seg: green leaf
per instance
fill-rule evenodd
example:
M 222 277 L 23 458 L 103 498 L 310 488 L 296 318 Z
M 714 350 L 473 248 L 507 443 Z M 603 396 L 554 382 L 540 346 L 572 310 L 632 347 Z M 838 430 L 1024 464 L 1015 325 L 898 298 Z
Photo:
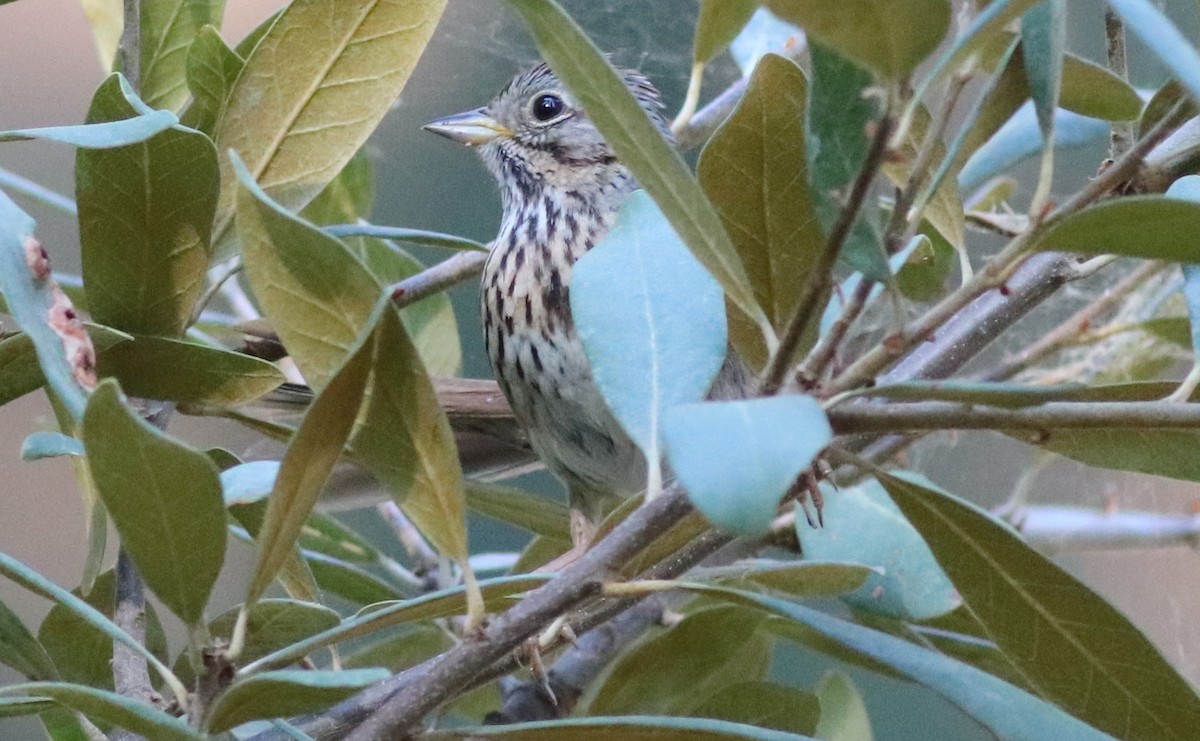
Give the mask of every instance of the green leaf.
M 951 379 L 934 381 L 914 381 L 877 386 L 855 394 L 868 397 L 910 401 L 947 401 L 1007 408 L 1019 408 L 1039 405 L 1047 402 L 1105 398 L 1104 387 L 1091 387 L 1078 383 L 1070 383 L 1042 386 L 1035 386 L 1012 383 L 994 383 Z
M 768 668 L 770 647 L 765 635 L 757 630 L 766 616 L 740 607 L 720 606 L 691 614 L 667 630 L 640 642 L 624 653 L 592 687 L 580 702 L 580 713 L 586 715 L 634 715 L 648 713 L 680 714 L 694 703 L 697 696 L 707 696 L 732 683 L 762 679 Z
M 220 348 L 167 338 L 142 336 L 131 342 L 121 343 L 99 355 L 98 371 L 102 377 L 116 377 L 127 393 L 137 397 L 211 406 L 236 406 L 256 400 L 285 381 L 285 376 L 276 366 L 263 360 Z
M 54 604 L 38 628 L 38 639 L 58 669 L 53 678 L 104 689 L 113 689 L 113 638 L 108 634 L 65 605 Z M 86 596 L 81 597 L 82 587 L 74 589 L 73 593 L 107 618 L 113 617 L 115 605 L 115 575 L 111 569 L 97 575 Z M 145 618 L 145 644 L 153 655 L 166 662 L 168 654 L 167 641 L 156 609 L 153 604 L 147 604 Z
M 311 387 L 320 393 L 366 329 L 379 301 L 383 289 L 370 273 L 339 241 L 291 214 L 272 201 L 239 165 L 238 229 L 243 248 L 246 273 L 259 304 Z
M 617 420 L 654 468 L 660 459 L 662 415 L 675 405 L 703 400 L 725 360 L 727 349 L 726 319 L 720 286 L 691 255 L 647 193 L 638 191 L 628 196 L 610 233 L 574 266 L 569 294 L 572 316 L 596 384 Z
M 812 37 L 831 46 L 868 67 L 884 78 L 895 80 L 905 80 L 920 62 L 937 48 L 949 29 L 951 12 L 950 5 L 946 0 L 910 0 L 901 4 L 888 0 L 843 0 L 834 4 L 823 0 L 767 0 L 763 3 L 776 15 L 801 27 Z
M 622 741 L 812 741 L 810 737 L 738 723 L 702 718 L 682 718 L 663 716 L 600 716 L 439 731 L 426 734 L 427 741 L 468 741 L 481 738 L 502 738 L 514 741 L 560 741 L 566 737 L 574 741 L 610 741 L 618 737 Z
M 811 528 L 799 518 L 796 524 L 796 533 L 805 556 L 812 559 L 860 563 L 877 568 L 879 573 L 871 573 L 861 588 L 843 598 L 847 603 L 869 612 L 912 621 L 929 619 L 955 610 L 962 603 L 952 584 L 917 531 L 906 520 L 876 481 L 827 493 L 822 515 L 825 524 L 820 528 Z
M 407 600 L 381 603 L 366 608 L 353 617 L 346 619 L 339 625 L 286 647 L 243 667 L 240 671 L 244 675 L 268 669 L 290 665 L 316 650 L 358 637 L 369 635 L 392 626 L 461 614 L 467 607 L 464 587 L 454 587 Z M 483 581 L 479 585 L 485 599 L 492 608 L 505 604 L 510 596 L 530 590 L 546 582 L 551 577 L 541 574 L 502 577 Z
M 35 682 L 5 686 L 0 692 L 10 694 L 45 697 L 94 719 L 106 722 L 158 741 L 204 741 L 205 735 L 191 729 L 184 720 L 175 717 L 146 703 L 108 691 L 78 685 L 54 682 Z
M 1022 16 L 1021 26 L 1022 40 L 1022 53 L 1026 75 L 1043 137 L 1047 141 L 1053 141 L 1054 114 L 1059 104 L 1063 70 L 1063 50 L 1065 45 L 1066 27 L 1065 21 L 1066 9 L 1064 0 L 1046 0 L 1035 5 Z
M 0 663 L 7 665 L 32 681 L 56 679 L 59 674 L 52 660 L 40 643 L 33 636 L 18 616 L 2 602 L 0 602 Z
M 956 181 L 947 177 L 940 182 L 921 215 L 926 223 L 921 226 L 927 232 L 932 228 L 936 235 L 958 251 L 964 250 L 965 233 L 963 204 Z M 916 110 L 913 121 L 899 149 L 901 156 L 897 162 L 883 162 L 882 171 L 897 188 L 905 188 L 912 175 L 912 168 L 932 125 L 932 116 L 923 105 Z M 940 139 L 934 144 L 933 161 L 940 161 L 946 158 L 946 147 Z
M 694 38 L 693 53 L 693 64 L 706 63 L 726 48 L 738 34 L 750 19 L 757 7 L 755 0 L 702 0 Z
M 320 711 L 356 693 L 365 687 L 391 675 L 386 669 L 354 669 L 337 671 L 287 670 L 267 672 L 236 681 L 217 699 L 205 724 L 210 733 L 220 733 L 252 720 L 289 716 Z
M 167 667 L 143 645 L 123 631 L 102 613 L 82 599 L 57 585 L 26 565 L 6 554 L 0 553 L 0 573 L 24 588 L 61 606 L 114 641 L 118 641 L 144 657 L 154 670 L 169 681 L 175 679 Z M 177 697 L 187 694 L 181 686 L 176 686 Z M 49 643 L 44 638 L 40 638 L 44 646 Z
M 432 384 L 411 341 L 389 299 L 385 297 L 386 304 L 376 332 L 377 338 L 372 368 L 373 380 L 358 427 L 351 442 L 356 459 L 388 486 L 397 502 L 438 551 L 463 564 L 469 556 L 464 512 L 462 475 L 453 433 L 433 391 Z
M 84 279 L 92 315 L 98 321 L 126 332 L 177 337 L 185 330 L 202 287 L 209 259 L 209 238 L 216 200 L 217 158 L 212 142 L 197 132 L 175 128 L 135 145 L 103 150 L 80 149 L 76 156 L 76 186 Z M 113 74 L 99 87 L 87 115 L 90 123 L 113 121 L 134 114 L 134 107 L 121 96 L 119 76 Z
M 82 443 L 76 438 L 57 432 L 42 431 L 33 433 L 26 438 L 22 444 L 20 455 L 23 461 L 31 461 L 62 456 L 83 457 L 85 453 Z
M 1178 262 L 1200 262 L 1200 249 L 1195 245 L 1194 236 L 1200 228 L 1200 203 L 1169 196 L 1149 195 L 1110 199 L 1068 216 L 1050 226 L 1036 244 L 1038 249 L 1074 251 L 1091 254 L 1106 253 L 1151 259 L 1163 259 Z
M 30 265 L 46 258 L 42 246 L 33 236 L 35 222 L 4 194 L 0 192 L 0 288 L 7 300 L 9 313 L 32 343 L 43 375 L 72 419 L 78 421 L 82 416 L 86 401 L 86 390 L 94 381 L 90 374 L 94 359 L 91 346 L 82 337 L 82 325 L 68 313 L 70 301 L 52 292 L 51 282 L 31 271 Z M 0 359 L 7 357 L 8 362 L 21 355 L 20 337 L 5 341 Z M 29 379 L 18 379 L 15 397 L 24 394 L 22 381 Z M 0 382 L 0 389 L 9 386 L 10 378 Z
M 130 410 L 115 381 L 104 381 L 92 395 L 84 417 L 82 436 L 95 485 L 121 537 L 123 548 L 135 562 L 143 579 L 168 608 L 189 625 L 198 624 L 225 556 L 225 514 L 216 467 L 208 457 L 161 432 Z
M 1195 47 L 1178 29 L 1155 4 L 1146 0 L 1109 0 L 1108 5 L 1159 60 L 1190 93 L 1193 98 L 1200 99 L 1200 56 Z
M 37 349 L 29 334 L 22 333 L 0 341 L 0 407 L 45 385 L 45 377 L 39 363 Z M 98 354 L 115 345 L 132 339 L 129 335 L 97 325 L 84 325 Z
M 1161 87 L 1146 104 L 1138 121 L 1137 134 L 1139 138 L 1144 137 L 1150 130 L 1170 113 L 1180 101 L 1184 101 L 1184 109 L 1180 112 L 1181 120 L 1193 117 L 1197 114 L 1198 108 L 1195 99 L 1191 97 L 1187 90 L 1176 80 L 1170 80 Z
M 363 236 L 398 241 L 426 247 L 454 250 L 488 252 L 487 245 L 464 237 L 423 230 L 391 226 L 382 226 L 366 223 L 355 223 L 353 224 L 335 224 L 324 227 L 324 231 L 330 235 L 340 237 Z M 310 209 L 305 209 L 306 216 Z M 313 219 L 319 224 L 319 220 Z
M 318 586 L 326 592 L 332 593 L 354 604 L 366 605 L 399 599 L 404 595 L 396 586 L 354 565 L 319 552 L 305 550 L 301 552 L 305 564 L 312 574 Z
M 805 141 L 808 151 L 808 171 L 812 198 L 822 228 L 826 233 L 833 228 L 842 210 L 845 194 L 860 171 L 869 149 L 868 126 L 877 116 L 877 104 L 866 92 L 873 83 L 870 73 L 820 42 L 811 40 L 812 78 L 806 121 Z M 872 280 L 882 282 L 889 278 L 890 272 L 879 238 L 871 224 L 860 214 L 843 247 L 842 262 Z
M 247 603 L 252 603 L 262 595 L 292 554 L 297 539 L 349 437 L 361 404 L 371 367 L 371 358 L 375 348 L 374 322 L 370 321 L 347 355 L 344 363 L 313 402 L 289 445 L 277 475 L 261 529 L 257 536 L 259 551 L 255 570 L 248 590 Z M 375 314 L 387 311 L 382 299 Z
M 123 4 L 121 0 L 81 0 L 80 4 L 91 27 L 102 72 L 106 74 L 113 69 L 116 55 L 123 27 Z
M 808 84 L 802 69 L 788 58 L 768 53 L 758 62 L 742 100 L 705 146 L 696 169 L 700 182 L 721 217 L 749 277 L 759 304 L 778 333 L 787 325 L 811 281 L 810 272 L 825 249 L 825 236 L 817 219 L 807 184 L 807 152 L 804 125 Z M 757 366 L 764 366 L 767 354 L 756 326 L 742 315 L 730 316 L 734 345 Z M 801 353 L 816 339 L 816 316 Z M 674 372 L 681 366 L 672 362 L 668 367 Z
M 1098 595 L 1023 542 L 1015 534 L 972 505 L 914 481 L 879 472 L 876 476 L 911 522 L 920 531 L 986 632 L 1038 691 L 1092 725 L 1122 738 L 1190 739 L 1200 718 L 1200 697 L 1129 620 Z
M 741 588 L 758 587 L 799 598 L 826 597 L 840 596 L 861 587 L 874 570 L 868 566 L 854 563 L 846 563 L 811 561 L 783 562 L 768 560 L 750 560 L 736 562 L 727 567 L 694 570 L 689 573 L 697 578 L 704 577 L 725 585 Z
M 465 487 L 466 504 L 470 509 L 500 521 L 523 528 L 536 534 L 565 541 L 570 541 L 569 509 L 560 502 L 544 496 L 535 495 L 518 488 L 467 480 Z
M 590 118 L 620 159 L 659 206 L 679 236 L 697 258 L 722 285 L 729 299 L 762 326 L 766 320 L 761 308 L 757 306 L 749 279 L 717 215 L 685 163 L 629 91 L 621 77 L 582 30 L 554 0 L 507 0 L 526 22 L 543 56 L 579 101 Z
M 743 605 L 754 606 L 787 619 L 843 646 L 891 667 L 905 677 L 936 691 L 993 734 L 1007 741 L 1044 741 L 1049 738 L 1068 739 L 1075 741 L 1113 741 L 1111 737 L 1089 726 L 1058 708 L 992 675 L 931 650 L 920 647 L 905 640 L 842 620 L 787 600 L 725 588 L 679 582 L 677 586 L 699 594 Z
M 1063 57 L 1063 63 L 1059 106 L 1079 114 L 1111 121 L 1129 121 L 1137 119 L 1142 110 L 1142 101 L 1136 90 L 1114 73 L 1104 67 L 1067 52 Z
M 217 123 L 215 137 L 220 151 L 234 150 L 266 192 L 287 209 L 299 209 L 312 200 L 355 154 L 397 99 L 428 42 L 444 8 L 445 0 L 417 0 L 401 3 L 381 3 L 374 0 L 302 0 L 289 5 L 250 52 Z M 220 242 L 234 217 L 235 173 L 230 159 L 222 158 L 222 195 L 214 232 Z
M 338 224 L 342 222 L 351 222 L 342 225 L 350 229 L 351 233 L 340 233 L 331 228 L 326 231 L 335 237 L 350 236 L 362 220 L 370 216 L 375 201 L 373 165 L 365 147 L 356 152 L 337 175 L 300 213 L 301 218 L 318 225 Z M 383 234 L 371 234 L 366 236 L 387 237 Z
M 768 528 L 787 489 L 833 437 L 821 406 L 811 397 L 790 395 L 746 401 L 716 402 L 682 405 L 667 411 L 663 429 L 668 460 L 697 508 L 715 525 L 743 535 L 761 534 Z
M 751 681 L 727 685 L 687 710 L 688 715 L 748 724 L 757 727 L 801 734 L 812 734 L 817 726 L 820 709 L 817 698 L 810 694 L 788 686 L 764 681 Z
M 817 688 L 817 695 L 820 705 L 820 718 L 815 733 L 816 737 L 825 741 L 872 741 L 873 736 L 866 706 L 858 689 L 849 677 L 840 671 L 832 670 L 823 676 Z
M 186 81 L 193 99 L 181 119 L 184 125 L 211 135 L 230 91 L 244 64 L 244 60 L 225 44 L 216 28 L 210 25 L 200 29 L 187 52 L 186 67 Z
M 14 698 L 0 698 L 0 718 L 15 717 L 37 714 L 53 710 L 57 707 L 51 700 L 36 698 L 12 697 Z
M 179 110 L 188 99 L 189 93 L 186 77 L 186 71 L 189 49 L 201 28 L 210 24 L 219 25 L 224 12 L 225 0 L 157 0 L 140 4 L 140 36 L 139 40 L 141 55 L 139 89 L 147 104 L 155 108 Z
M 429 622 L 402 626 L 388 632 L 383 640 L 356 643 L 355 651 L 342 655 L 342 665 L 347 668 L 382 666 L 396 673 L 443 653 L 455 645 L 455 639 L 435 623 Z
M 366 540 L 332 516 L 314 512 L 310 517 L 302 533 L 300 544 L 304 548 L 345 560 L 372 563 L 376 563 L 382 555 Z
M 1184 281 L 1182 292 L 1186 303 L 1190 324 L 1191 344 L 1196 361 L 1200 363 L 1200 263 L 1186 263 L 1181 265 Z M 1200 202 L 1200 176 L 1190 175 L 1177 179 L 1167 190 L 1168 196 Z

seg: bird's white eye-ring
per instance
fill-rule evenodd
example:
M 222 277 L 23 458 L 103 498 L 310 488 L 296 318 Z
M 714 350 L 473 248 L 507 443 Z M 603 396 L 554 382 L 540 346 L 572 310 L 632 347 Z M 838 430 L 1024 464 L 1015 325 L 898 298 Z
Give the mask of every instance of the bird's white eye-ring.
M 548 121 L 562 114 L 565 108 L 565 104 L 561 97 L 552 93 L 543 93 L 536 96 L 533 100 L 531 108 L 532 113 L 535 119 L 542 122 Z

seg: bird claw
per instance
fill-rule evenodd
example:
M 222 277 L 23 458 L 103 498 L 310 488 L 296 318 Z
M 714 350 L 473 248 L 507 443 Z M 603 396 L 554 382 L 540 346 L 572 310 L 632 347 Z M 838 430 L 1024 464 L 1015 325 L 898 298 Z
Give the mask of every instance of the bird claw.
M 803 513 L 810 527 L 814 529 L 824 527 L 823 511 L 824 505 L 824 497 L 819 485 L 822 480 L 830 481 L 830 485 L 836 487 L 831 480 L 833 470 L 826 460 L 819 459 L 812 464 L 811 470 L 803 471 L 794 484 L 790 493 Z

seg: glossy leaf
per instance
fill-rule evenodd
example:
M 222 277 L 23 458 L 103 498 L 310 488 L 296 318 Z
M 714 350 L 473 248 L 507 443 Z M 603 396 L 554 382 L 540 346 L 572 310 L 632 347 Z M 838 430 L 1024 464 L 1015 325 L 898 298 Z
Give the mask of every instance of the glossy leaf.
M 54 604 L 38 627 L 38 639 L 58 670 L 50 678 L 106 689 L 113 689 L 114 682 L 112 667 L 114 642 L 112 637 L 79 614 L 63 604 Z M 82 587 L 77 587 L 72 593 L 110 620 L 115 611 L 115 574 L 111 568 L 97 575 L 86 596 L 82 596 Z M 156 608 L 149 602 L 144 617 L 145 644 L 151 653 L 165 662 L 168 655 L 167 641 Z
M 680 714 L 695 702 L 697 696 L 707 696 L 732 683 L 763 679 L 768 668 L 770 648 L 765 636 L 757 630 L 765 616 L 739 607 L 721 606 L 692 613 L 659 635 L 652 635 L 625 652 L 581 700 L 580 711 L 586 715 L 633 715 L 649 713 Z
M 1093 726 L 1122 738 L 1189 739 L 1200 718 L 1200 700 L 1192 686 L 1175 671 L 1154 646 L 1125 616 L 1057 565 L 1020 541 L 1019 537 L 974 506 L 910 479 L 879 473 L 876 477 L 926 540 L 988 635 L 1039 691 Z
M 205 724 L 210 733 L 219 733 L 253 720 L 294 715 L 320 711 L 356 693 L 365 687 L 391 675 L 386 669 L 351 669 L 338 671 L 286 670 L 267 672 L 236 681 L 217 699 Z
M 766 729 L 771 729 L 801 734 L 813 734 L 820 714 L 817 697 L 789 686 L 763 681 L 750 681 L 725 686 L 686 711 L 686 715 L 743 723 Z
M 76 438 L 57 432 L 42 431 L 33 433 L 23 441 L 20 454 L 23 461 L 31 461 L 62 456 L 83 457 L 85 453 L 82 443 Z
M 289 5 L 248 55 L 215 128 L 215 138 L 220 151 L 234 150 L 266 193 L 285 208 L 298 209 L 313 199 L 356 153 L 399 96 L 441 16 L 446 0 L 417 0 L 401 3 L 380 3 L 373 0 L 302 0 Z M 231 161 L 222 156 L 222 186 L 215 231 L 219 240 L 230 227 L 234 212 L 235 174 Z
M 1154 3 L 1147 0 L 1108 0 L 1109 7 L 1120 17 L 1131 32 L 1144 42 L 1146 46 L 1189 92 L 1193 98 L 1200 99 L 1200 56 L 1195 47 L 1164 14 Z
M 191 626 L 198 623 L 225 556 L 225 515 L 216 467 L 207 456 L 164 434 L 130 410 L 116 384 L 107 380 L 91 395 L 83 423 L 83 440 L 95 485 L 120 535 L 123 547 L 137 565 L 142 578 L 169 609 Z
M 860 563 L 878 568 L 878 573 L 870 573 L 861 588 L 843 598 L 850 604 L 869 612 L 911 621 L 929 619 L 952 611 L 961 604 L 961 600 L 929 548 L 877 483 L 872 481 L 826 494 L 822 528 L 812 528 L 798 518 L 796 532 L 806 558 Z
M 834 226 L 841 212 L 844 200 L 842 194 L 846 193 L 862 167 L 869 149 L 868 126 L 877 116 L 877 103 L 865 94 L 873 82 L 871 74 L 855 63 L 846 59 L 834 49 L 814 40 L 810 44 L 812 79 L 806 121 L 805 141 L 808 151 L 808 169 L 813 203 L 822 228 L 826 233 Z M 841 259 L 844 264 L 874 281 L 885 282 L 891 273 L 880 240 L 865 214 L 860 214 L 843 247 Z
M 55 665 L 46 651 L 15 613 L 0 601 L 0 664 L 4 664 L 33 681 L 56 679 L 59 675 Z
M 207 134 L 212 133 L 230 91 L 244 64 L 244 59 L 226 45 L 216 28 L 210 25 L 200 28 L 187 52 L 186 67 L 186 79 L 188 88 L 192 96 L 192 102 L 182 116 L 183 124 Z
M 693 49 L 693 63 L 706 63 L 726 48 L 747 23 L 757 7 L 755 0 L 702 0 L 699 17 L 697 21 Z
M 100 354 L 98 369 L 101 377 L 116 377 L 126 392 L 137 397 L 212 406 L 236 406 L 256 400 L 284 382 L 285 376 L 276 366 L 260 359 L 219 348 L 183 341 L 157 337 L 138 337 L 132 342 L 122 343 Z
M 4 553 L 0 553 L 0 574 L 28 590 L 61 606 L 104 634 L 114 641 L 120 642 L 145 658 L 152 669 L 169 681 L 175 679 L 166 666 L 138 641 L 128 635 L 107 617 L 84 600 L 59 586 L 21 562 Z M 181 685 L 175 688 L 178 696 L 186 694 Z
M 139 89 L 146 103 L 153 108 L 179 110 L 188 99 L 189 93 L 186 77 L 187 60 L 189 49 L 201 28 L 209 24 L 219 25 L 224 12 L 225 0 L 159 0 L 140 4 L 140 36 L 139 41 L 141 56 Z
M 51 315 L 57 299 L 48 282 L 37 278 L 29 269 L 25 254 L 41 252 L 41 245 L 33 237 L 35 222 L 4 194 L 0 192 L 0 288 L 7 299 L 9 313 L 31 341 L 44 377 L 72 419 L 80 420 L 86 403 L 86 388 L 74 374 L 74 352 L 87 352 L 88 348 L 73 338 L 70 351 L 64 345 L 64 339 L 51 326 Z M 6 344 L 21 338 L 11 338 L 5 342 L 10 353 L 14 347 Z
M 693 592 L 743 605 L 754 606 L 784 618 L 858 653 L 882 663 L 907 678 L 936 691 L 993 734 L 1007 741 L 1044 741 L 1048 738 L 1071 739 L 1075 741 L 1111 741 L 1111 737 L 1089 726 L 1058 708 L 990 674 L 902 639 L 851 623 L 787 600 L 720 587 L 680 583 L 681 587 Z
M 465 491 L 467 506 L 474 511 L 544 536 L 570 541 L 569 509 L 560 502 L 544 496 L 535 495 L 518 488 L 467 480 Z
M 831 440 L 832 434 L 821 406 L 809 396 L 780 396 L 764 399 L 682 405 L 670 410 L 664 419 L 664 436 L 668 459 L 694 504 L 713 524 L 739 534 L 752 535 L 763 533 L 770 524 L 787 489 Z
M 894 80 L 904 80 L 921 61 L 937 48 L 948 31 L 950 23 L 950 4 L 944 0 L 917 0 L 898 4 L 889 0 L 845 0 L 836 4 L 821 0 L 767 0 L 764 4 L 776 15 L 801 27 L 811 36 L 837 49 L 842 53 L 868 67 L 883 77 Z
M 1038 249 L 1074 251 L 1092 254 L 1107 253 L 1152 259 L 1163 259 L 1180 262 L 1200 262 L 1200 250 L 1193 238 L 1200 226 L 1200 203 L 1169 196 L 1148 195 L 1107 200 L 1066 217 L 1051 226 L 1037 243 Z
M 356 458 L 377 478 L 386 484 L 404 511 L 439 552 L 463 564 L 468 556 L 462 475 L 453 433 L 446 416 L 439 405 L 430 380 L 411 341 L 390 301 L 385 299 L 386 304 L 377 328 L 372 371 L 374 379 L 357 428 L 350 443 Z
M 567 737 L 574 741 L 610 741 L 616 737 L 624 741 L 813 741 L 808 736 L 761 728 L 752 725 L 702 718 L 683 718 L 664 716 L 600 716 L 439 731 L 426 734 L 427 741 L 471 741 L 475 739 L 499 738 L 514 741 L 559 741 Z
M 825 741 L 872 741 L 873 736 L 866 706 L 858 689 L 847 674 L 834 670 L 826 673 L 822 678 L 816 690 L 820 705 L 820 718 L 814 735 Z
M 246 601 L 251 604 L 262 595 L 291 556 L 298 537 L 349 437 L 361 404 L 371 368 L 371 359 L 375 344 L 374 322 L 370 321 L 348 353 L 344 363 L 313 402 L 289 445 L 275 480 L 261 529 L 257 536 L 258 556 Z M 388 309 L 380 302 L 376 315 Z
M 91 313 L 97 321 L 127 332 L 174 337 L 183 333 L 202 289 L 209 260 L 209 238 L 216 200 L 217 160 L 214 144 L 200 133 L 177 127 L 136 145 L 102 150 L 80 149 L 76 156 L 76 197 L 78 202 L 83 272 Z M 90 123 L 113 121 L 135 115 L 134 107 L 121 95 L 119 76 L 111 76 L 99 87 L 87 115 Z
M 335 627 L 294 643 L 243 667 L 241 672 L 245 674 L 289 665 L 316 650 L 348 640 L 372 634 L 388 627 L 442 617 L 461 614 L 466 610 L 466 591 L 461 587 L 454 587 L 407 600 L 380 603 L 372 605 Z M 541 585 L 549 579 L 548 575 L 533 574 L 503 577 L 482 581 L 479 586 L 491 606 L 501 605 L 512 595 L 527 591 Z
M 507 0 L 526 22 L 543 56 L 576 97 L 592 121 L 638 182 L 656 202 L 681 239 L 722 286 L 730 300 L 762 326 L 765 322 L 763 312 L 756 304 L 749 279 L 719 218 L 683 160 L 642 109 L 617 73 L 594 44 L 554 0 Z
M 238 230 L 243 249 L 245 270 L 259 304 L 311 387 L 320 393 L 365 330 L 382 294 L 382 287 L 339 241 L 291 214 L 269 198 L 239 165 Z
M 5 686 L 0 692 L 8 694 L 45 697 L 94 719 L 106 722 L 158 741 L 204 741 L 204 735 L 190 728 L 186 722 L 148 704 L 113 692 L 79 685 L 55 682 L 34 682 Z
M 696 169 L 700 182 L 721 217 L 751 281 L 756 299 L 778 334 L 785 327 L 801 300 L 813 266 L 825 249 L 825 237 L 816 216 L 807 185 L 804 121 L 808 83 L 799 65 L 777 54 L 767 54 L 759 61 L 740 103 L 706 144 Z M 760 366 L 764 365 L 767 353 L 756 325 L 739 314 L 731 324 L 734 346 Z M 808 342 L 815 341 L 815 325 L 808 334 Z M 671 362 L 667 367 L 675 373 L 680 366 Z
M 1021 23 L 1022 51 L 1026 75 L 1043 138 L 1048 141 L 1053 141 L 1054 114 L 1059 104 L 1063 70 L 1063 50 L 1065 45 L 1066 27 L 1065 21 L 1066 9 L 1065 0 L 1045 0 L 1034 6 L 1023 15 Z
M 703 400 L 726 357 L 727 340 L 724 302 L 720 286 L 691 255 L 646 192 L 635 192 L 627 198 L 610 233 L 574 266 L 569 295 L 572 315 L 595 381 L 616 418 L 653 464 L 659 461 L 663 413 L 679 404 Z

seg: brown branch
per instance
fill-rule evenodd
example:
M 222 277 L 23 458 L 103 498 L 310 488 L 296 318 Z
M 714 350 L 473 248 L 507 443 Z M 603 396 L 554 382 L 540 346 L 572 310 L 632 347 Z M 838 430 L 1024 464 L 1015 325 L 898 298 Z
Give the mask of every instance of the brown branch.
M 835 407 L 828 412 L 831 425 L 837 434 L 928 431 L 952 429 L 969 430 L 1026 430 L 1049 436 L 1053 430 L 1075 429 L 1128 429 L 1189 430 L 1200 429 L 1200 404 L 1152 402 L 1050 402 L 1036 406 L 1011 409 L 950 402 L 930 401 L 909 403 L 849 403 Z
M 397 306 L 403 307 L 479 275 L 489 254 L 475 251 L 463 251 L 419 273 L 394 284 L 391 289 L 393 299 Z
M 1108 69 L 1123 81 L 1128 81 L 1128 68 L 1125 26 L 1119 15 L 1110 7 L 1105 7 L 1106 56 Z M 1124 154 L 1134 141 L 1134 126 L 1132 121 L 1113 121 L 1110 125 L 1110 158 L 1115 159 Z

